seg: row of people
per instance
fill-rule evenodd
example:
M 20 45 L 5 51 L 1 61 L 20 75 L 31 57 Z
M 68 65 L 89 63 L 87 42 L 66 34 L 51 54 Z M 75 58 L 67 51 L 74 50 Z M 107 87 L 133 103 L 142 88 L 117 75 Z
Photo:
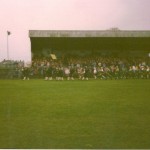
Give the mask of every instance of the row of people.
M 114 65 L 102 67 L 103 66 L 93 66 L 95 67 L 89 66 L 73 66 L 75 67 L 69 66 L 58 66 L 53 65 L 44 67 L 43 68 L 40 72 L 42 71 L 42 77 L 45 77 L 45 80 L 54 80 L 52 79 L 59 80 L 64 80 L 65 77 L 68 80 L 80 79 L 82 80 L 86 79 L 87 81 L 89 78 L 100 79 L 119 79 L 138 78 L 144 78 L 149 79 L 150 77 L 150 66 L 146 65 L 136 66 L 131 66 L 122 68 L 117 65 L 117 66 Z M 23 68 L 22 71 L 24 79 L 29 79 L 29 76 L 35 77 L 33 72 L 35 71 L 32 67 L 30 68 Z M 39 73 L 37 72 L 36 72 L 37 74 Z

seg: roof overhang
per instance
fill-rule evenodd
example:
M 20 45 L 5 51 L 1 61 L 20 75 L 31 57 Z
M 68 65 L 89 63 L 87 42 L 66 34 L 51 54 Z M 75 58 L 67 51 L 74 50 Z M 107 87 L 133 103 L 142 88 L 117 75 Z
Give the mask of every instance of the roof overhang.
M 79 37 L 83 38 L 86 37 L 150 37 L 150 30 L 132 30 L 134 31 L 128 30 L 29 30 L 29 36 L 30 38 L 39 37 L 45 37 L 49 38 L 54 37 L 73 37 L 71 38 L 76 37 L 76 38 Z

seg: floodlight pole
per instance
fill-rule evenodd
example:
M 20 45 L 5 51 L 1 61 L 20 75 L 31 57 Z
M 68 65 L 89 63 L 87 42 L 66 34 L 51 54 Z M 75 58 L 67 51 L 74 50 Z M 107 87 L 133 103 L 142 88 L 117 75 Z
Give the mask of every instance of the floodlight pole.
M 9 60 L 9 49 L 8 36 L 9 36 L 7 32 L 7 60 Z

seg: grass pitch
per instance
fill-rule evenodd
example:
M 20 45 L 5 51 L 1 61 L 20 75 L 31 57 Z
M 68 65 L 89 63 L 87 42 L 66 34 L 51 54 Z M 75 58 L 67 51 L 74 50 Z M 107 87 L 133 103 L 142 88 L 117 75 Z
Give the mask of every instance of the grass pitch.
M 0 148 L 28 148 L 71 149 L 101 149 L 112 148 L 110 149 L 125 148 L 135 149 L 142 148 L 150 148 L 150 80 L 110 80 L 104 81 L 100 80 L 82 81 L 54 81 L 32 80 L 28 81 L 14 80 L 0 80 Z

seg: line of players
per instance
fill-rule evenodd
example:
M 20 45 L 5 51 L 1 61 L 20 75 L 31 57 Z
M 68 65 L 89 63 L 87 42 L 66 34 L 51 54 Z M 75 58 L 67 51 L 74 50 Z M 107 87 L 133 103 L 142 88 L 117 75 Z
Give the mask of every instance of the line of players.
M 119 79 L 138 78 L 142 78 L 149 79 L 150 77 L 150 67 L 148 66 L 139 66 L 141 67 L 130 66 L 129 69 L 127 69 L 121 70 L 118 66 L 102 67 L 86 67 L 88 66 L 80 67 L 59 67 L 49 66 L 44 69 L 44 74 L 45 80 L 65 80 L 63 79 L 72 80 L 76 79 L 85 80 L 89 80 L 89 78 L 91 78 L 98 79 L 96 78 L 103 79 Z M 29 80 L 30 74 L 30 68 L 23 68 L 22 70 L 23 76 L 23 80 Z
M 89 78 L 91 75 L 90 73 L 92 73 L 94 78 L 96 79 L 97 78 L 96 76 L 96 72 L 97 74 L 96 68 L 93 68 L 93 72 L 91 69 L 92 72 L 90 72 L 89 68 L 87 67 L 77 67 L 79 68 L 66 67 L 62 68 L 64 67 L 60 67 L 52 68 L 54 67 L 49 67 L 46 69 L 45 76 L 46 74 L 45 79 L 46 80 L 51 80 L 55 78 L 57 80 L 64 80 L 65 77 L 68 80 L 75 80 L 73 79 L 78 78 L 82 80 L 89 80 Z
M 45 80 L 54 80 L 52 79 L 59 80 L 64 80 L 65 77 L 68 80 L 73 80 L 76 78 L 80 79 L 81 80 L 89 80 L 89 78 L 91 78 L 98 79 L 96 78 L 103 79 L 120 79 L 137 78 L 142 78 L 149 79 L 150 77 L 150 67 L 148 66 L 139 66 L 141 67 L 130 66 L 128 70 L 121 70 L 118 66 L 106 67 L 90 67 L 84 66 L 86 67 L 76 67 L 78 68 L 70 67 L 50 67 L 46 68 L 45 73 Z

